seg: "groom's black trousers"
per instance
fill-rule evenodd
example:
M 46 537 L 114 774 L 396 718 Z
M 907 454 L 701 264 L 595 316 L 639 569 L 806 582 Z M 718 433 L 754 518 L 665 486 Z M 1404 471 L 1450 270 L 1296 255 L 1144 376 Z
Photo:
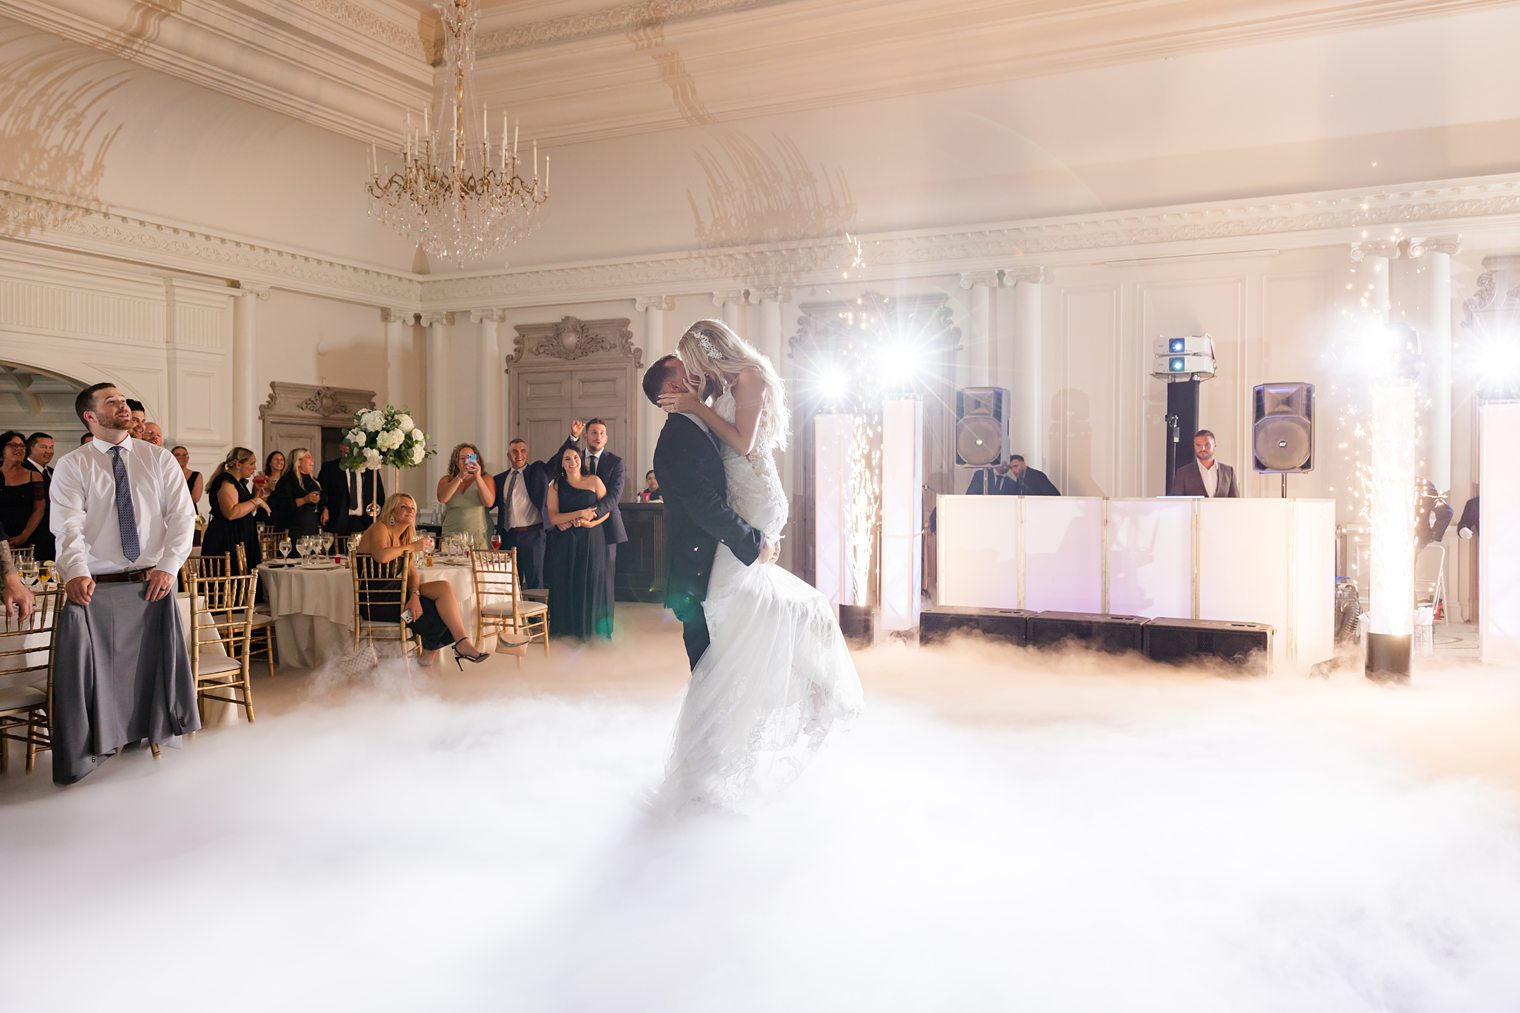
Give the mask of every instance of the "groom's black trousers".
M 710 636 L 703 612 L 699 608 L 694 617 L 683 622 L 683 638 L 688 656 L 690 669 L 694 670 L 696 665 L 710 644 Z

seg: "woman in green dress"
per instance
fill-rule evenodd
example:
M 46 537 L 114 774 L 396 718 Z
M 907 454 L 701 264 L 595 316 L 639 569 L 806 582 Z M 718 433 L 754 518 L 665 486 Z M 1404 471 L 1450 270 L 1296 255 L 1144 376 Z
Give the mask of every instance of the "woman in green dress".
M 488 512 L 496 504 L 494 480 L 484 468 L 478 449 L 470 443 L 461 443 L 451 452 L 449 468 L 437 485 L 437 498 L 444 507 L 442 535 L 467 534 L 476 548 L 489 548 L 492 526 Z

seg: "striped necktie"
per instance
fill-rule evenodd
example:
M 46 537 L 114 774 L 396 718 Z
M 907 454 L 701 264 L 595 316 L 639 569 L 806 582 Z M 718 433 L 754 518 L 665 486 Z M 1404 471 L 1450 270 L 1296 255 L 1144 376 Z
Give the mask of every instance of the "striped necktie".
M 139 537 L 132 500 L 129 480 L 124 462 L 121 456 L 122 448 L 119 446 L 111 448 L 113 478 L 115 483 L 115 497 L 122 550 L 126 559 L 135 563 L 140 554 Z

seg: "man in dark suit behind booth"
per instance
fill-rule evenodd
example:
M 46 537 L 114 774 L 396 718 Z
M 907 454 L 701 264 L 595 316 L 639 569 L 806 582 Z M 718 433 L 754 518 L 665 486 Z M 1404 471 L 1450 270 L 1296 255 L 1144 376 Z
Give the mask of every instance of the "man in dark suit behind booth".
M 545 505 L 551 467 L 543 461 L 529 462 L 529 447 L 522 438 L 514 438 L 508 445 L 508 469 L 496 475 L 496 529 L 502 540 L 502 549 L 516 549 L 520 586 L 526 588 L 544 588 L 543 566 L 545 557 L 547 510 Z
M 973 475 L 965 495 L 1056 496 L 1061 495 L 1053 482 L 1040 470 L 1028 467 L 1022 455 L 1015 454 L 1010 456 L 1008 465 L 979 470 Z M 990 489 L 987 483 L 990 471 Z
M 1196 461 L 1178 468 L 1172 477 L 1168 492 L 1169 496 L 1194 496 L 1210 498 L 1238 498 L 1240 494 L 1233 469 L 1229 466 L 1216 461 L 1214 455 L 1216 441 L 1213 432 L 1200 428 L 1193 439 Z
M 383 508 L 386 492 L 378 470 L 368 470 L 356 473 L 343 468 L 341 462 L 348 452 L 347 446 L 340 446 L 339 457 L 324 463 L 318 477 L 322 492 L 322 505 L 326 515 L 322 529 L 340 536 L 362 533 L 373 522 L 367 510 L 373 502 Z

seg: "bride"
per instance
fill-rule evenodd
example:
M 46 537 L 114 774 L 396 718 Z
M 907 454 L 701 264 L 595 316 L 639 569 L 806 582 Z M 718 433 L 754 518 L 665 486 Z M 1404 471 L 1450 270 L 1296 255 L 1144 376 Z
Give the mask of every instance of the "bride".
M 753 794 L 786 784 L 801 772 L 836 723 L 860 713 L 862 689 L 830 604 L 818 590 L 777 565 L 744 565 L 721 543 L 717 548 L 703 608 L 711 642 L 695 667 L 678 722 L 662 795 L 671 806 L 729 807 Z M 691 392 L 667 393 L 659 398 L 662 410 L 697 415 L 720 443 L 729 506 L 747 523 L 777 541 L 788 519 L 788 505 L 773 456 L 786 445 L 788 414 L 782 382 L 769 360 L 721 321 L 701 319 L 682 336 L 677 351 L 692 390 L 711 396 L 711 402 Z

